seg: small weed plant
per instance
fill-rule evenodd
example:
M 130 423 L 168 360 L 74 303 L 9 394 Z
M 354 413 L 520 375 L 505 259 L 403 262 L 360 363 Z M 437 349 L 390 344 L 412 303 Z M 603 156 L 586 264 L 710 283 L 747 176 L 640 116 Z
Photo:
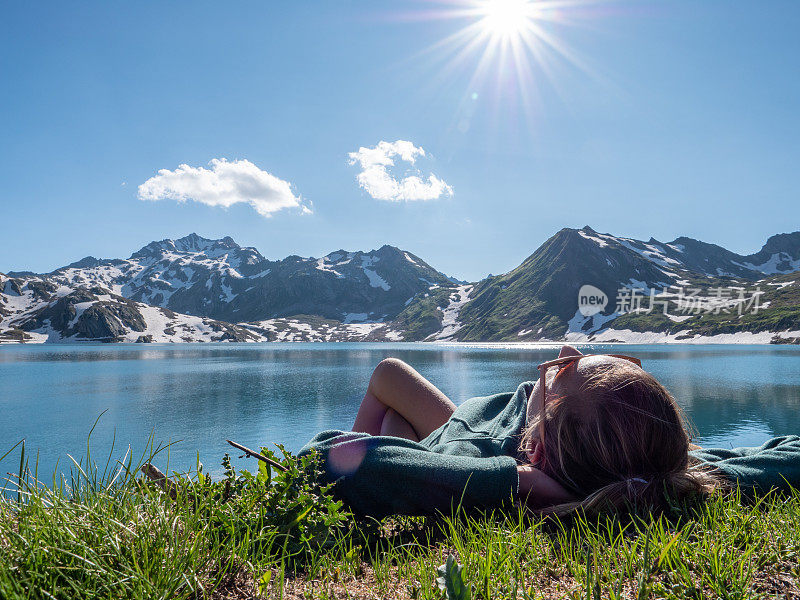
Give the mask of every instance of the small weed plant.
M 236 472 L 228 454 L 222 459 L 226 477 L 216 482 L 199 472 L 197 481 L 185 480 L 184 492 L 193 496 L 196 505 L 208 512 L 203 517 L 217 537 L 217 545 L 247 549 L 248 553 L 244 558 L 251 561 L 266 556 L 280 556 L 291 570 L 308 563 L 315 556 L 332 548 L 349 527 L 352 515 L 344 509 L 341 501 L 334 499 L 331 490 L 332 484 L 322 485 L 318 463 L 314 454 L 296 458 L 279 445 L 280 458 L 268 448 L 262 448 L 262 454 L 283 465 L 286 470 L 276 470 L 264 462 L 258 462 L 258 469 L 255 475 L 246 470 Z

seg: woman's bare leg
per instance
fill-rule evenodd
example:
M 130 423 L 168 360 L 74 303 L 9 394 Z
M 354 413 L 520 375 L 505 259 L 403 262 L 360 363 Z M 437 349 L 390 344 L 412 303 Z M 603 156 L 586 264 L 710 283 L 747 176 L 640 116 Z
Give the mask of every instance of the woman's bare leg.
M 352 429 L 355 432 L 364 432 L 373 435 L 380 435 L 383 421 L 388 409 L 386 405 L 380 402 L 371 392 L 367 391 L 361 404 Z
M 445 394 L 406 363 L 398 359 L 389 358 L 381 361 L 374 371 L 354 424 L 353 431 L 361 431 L 375 435 L 396 435 L 385 433 L 389 430 L 410 433 L 398 419 L 402 419 L 407 422 L 415 436 L 399 435 L 408 439 L 422 439 L 447 421 L 456 408 Z
M 415 431 L 408 421 L 397 413 L 394 409 L 388 408 L 381 426 L 380 435 L 385 435 L 404 438 L 414 441 L 420 441 Z

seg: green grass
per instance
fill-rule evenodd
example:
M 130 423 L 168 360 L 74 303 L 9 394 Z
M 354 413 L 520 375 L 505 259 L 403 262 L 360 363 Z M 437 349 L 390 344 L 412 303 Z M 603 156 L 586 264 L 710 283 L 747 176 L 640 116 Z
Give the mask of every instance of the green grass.
M 38 484 L 21 447 L 16 447 L 0 464 L 15 473 L 0 504 L 0 598 L 243 598 L 247 597 L 290 598 L 539 598 L 597 599 L 602 598 L 800 598 L 800 492 L 785 497 L 769 494 L 749 503 L 733 492 L 690 507 L 675 507 L 671 514 L 659 516 L 577 518 L 565 523 L 530 517 L 521 508 L 423 518 L 399 517 L 380 521 L 356 518 L 317 483 L 312 459 L 297 460 L 288 453 L 274 457 L 289 470 L 282 473 L 261 465 L 255 473 L 237 472 L 225 461 L 226 476 L 212 482 L 199 465 L 193 472 L 174 476 L 176 499 L 141 478 L 132 459 L 97 466 L 88 459 L 72 466 L 70 477 Z M 453 557 L 449 568 L 437 569 Z M 167 457 L 154 456 L 154 464 Z

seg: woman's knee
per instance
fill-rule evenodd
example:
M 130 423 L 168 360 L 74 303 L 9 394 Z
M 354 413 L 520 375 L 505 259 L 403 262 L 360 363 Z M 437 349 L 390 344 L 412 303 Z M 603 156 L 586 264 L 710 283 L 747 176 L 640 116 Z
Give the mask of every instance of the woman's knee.
M 411 368 L 407 363 L 400 359 L 392 357 L 388 357 L 380 361 L 375 370 L 377 371 L 380 370 L 408 370 Z
M 407 373 L 411 371 L 411 367 L 402 360 L 395 358 L 385 358 L 374 369 L 370 382 L 370 386 L 373 387 L 390 378 L 398 375 L 402 373 Z

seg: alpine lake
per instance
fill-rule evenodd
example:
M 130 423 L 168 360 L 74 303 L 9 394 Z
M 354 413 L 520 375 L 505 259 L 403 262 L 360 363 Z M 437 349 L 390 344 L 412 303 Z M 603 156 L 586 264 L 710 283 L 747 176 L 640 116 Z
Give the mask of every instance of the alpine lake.
M 86 464 L 87 444 L 101 471 L 115 466 L 131 448 L 134 464 L 153 449 L 165 446 L 153 462 L 166 472 L 194 469 L 199 459 L 207 473 L 220 474 L 223 454 L 230 453 L 235 465 L 255 469 L 256 465 L 226 443 L 228 438 L 254 449 L 279 443 L 295 453 L 321 429 L 350 429 L 374 367 L 384 357 L 397 357 L 411 364 L 458 404 L 471 397 L 514 390 L 520 382 L 537 378 L 536 364 L 557 357 L 558 345 L 329 343 L 268 343 L 264 344 L 86 345 L 0 345 L 0 457 L 23 439 L 31 471 L 38 465 L 38 480 L 52 483 L 53 473 L 69 471 L 74 460 Z M 635 356 L 671 391 L 694 425 L 694 441 L 704 447 L 758 446 L 771 436 L 800 432 L 800 346 L 695 345 L 579 345 L 583 353 L 622 353 Z M 19 446 L 0 462 L 2 473 L 19 472 Z

